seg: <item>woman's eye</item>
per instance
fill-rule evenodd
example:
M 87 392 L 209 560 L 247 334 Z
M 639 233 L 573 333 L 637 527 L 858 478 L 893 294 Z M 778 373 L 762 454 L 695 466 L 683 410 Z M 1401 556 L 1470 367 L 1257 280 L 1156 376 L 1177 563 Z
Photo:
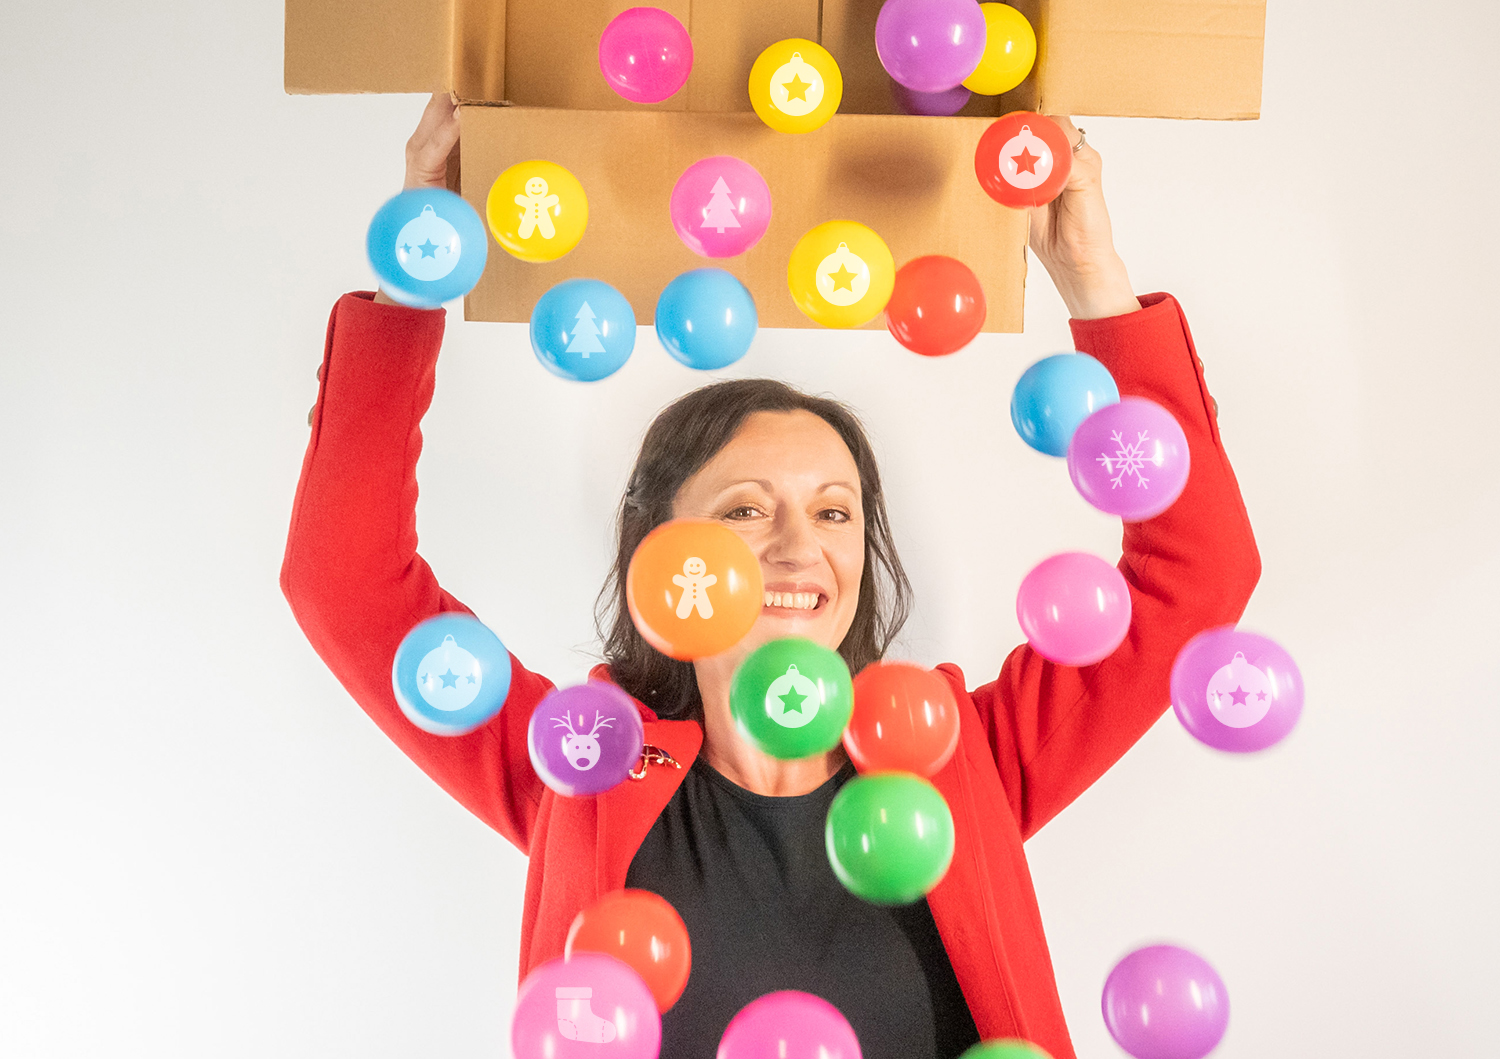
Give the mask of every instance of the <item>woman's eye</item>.
M 747 505 L 742 505 L 731 509 L 726 513 L 725 517 L 732 518 L 743 518 L 752 517 L 759 512 L 754 507 Z
M 851 519 L 849 513 L 838 509 L 827 509 L 820 513 L 827 521 L 842 522 L 847 522 Z

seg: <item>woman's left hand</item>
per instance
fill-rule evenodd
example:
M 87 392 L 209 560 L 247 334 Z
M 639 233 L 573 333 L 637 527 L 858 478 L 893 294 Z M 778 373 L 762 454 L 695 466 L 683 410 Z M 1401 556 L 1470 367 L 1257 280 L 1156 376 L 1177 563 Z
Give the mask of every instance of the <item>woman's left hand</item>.
M 1031 208 L 1030 247 L 1049 273 L 1073 318 L 1088 319 L 1120 315 L 1139 309 L 1124 264 L 1114 248 L 1111 225 L 1102 190 L 1102 158 L 1094 148 L 1085 143 L 1073 153 L 1071 173 L 1063 192 L 1048 205 Z M 1068 117 L 1052 116 L 1072 144 L 1078 144 L 1084 137 Z

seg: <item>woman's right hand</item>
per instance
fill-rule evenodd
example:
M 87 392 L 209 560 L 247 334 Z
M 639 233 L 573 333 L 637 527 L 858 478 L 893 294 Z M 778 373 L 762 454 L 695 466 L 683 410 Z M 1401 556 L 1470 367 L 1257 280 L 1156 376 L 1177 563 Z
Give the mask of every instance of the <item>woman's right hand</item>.
M 455 97 L 450 92 L 434 92 L 427 104 L 416 129 L 408 141 L 405 149 L 406 169 L 403 189 L 446 187 L 447 161 L 460 136 L 459 110 Z M 375 301 L 384 304 L 400 304 L 386 296 L 383 291 L 377 290 Z

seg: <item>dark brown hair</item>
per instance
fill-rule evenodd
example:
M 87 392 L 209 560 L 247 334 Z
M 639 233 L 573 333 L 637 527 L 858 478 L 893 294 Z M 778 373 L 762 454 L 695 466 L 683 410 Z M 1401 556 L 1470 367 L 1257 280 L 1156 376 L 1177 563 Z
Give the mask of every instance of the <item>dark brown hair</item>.
M 747 417 L 757 412 L 809 411 L 829 423 L 847 445 L 859 473 L 865 529 L 865 553 L 860 593 L 853 622 L 838 650 L 853 674 L 882 657 L 909 616 L 912 591 L 894 546 L 874 452 L 856 415 L 839 401 L 807 395 L 775 379 L 744 379 L 714 383 L 681 397 L 657 415 L 645 436 L 617 515 L 617 555 L 596 603 L 595 619 L 614 681 L 665 719 L 701 718 L 702 704 L 692 663 L 674 660 L 653 649 L 634 627 L 626 603 L 626 572 L 637 546 L 651 530 L 672 518 L 672 504 L 681 486 L 733 438 Z

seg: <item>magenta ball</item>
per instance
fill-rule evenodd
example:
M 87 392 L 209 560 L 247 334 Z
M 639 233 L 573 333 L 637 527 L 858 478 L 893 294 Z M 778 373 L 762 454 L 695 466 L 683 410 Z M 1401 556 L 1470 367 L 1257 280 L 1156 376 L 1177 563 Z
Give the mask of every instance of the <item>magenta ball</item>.
M 1272 639 L 1226 626 L 1202 632 L 1189 641 L 1178 654 L 1171 673 L 1170 688 L 1174 712 L 1191 735 L 1212 748 L 1244 754 L 1265 749 L 1284 739 L 1299 721 L 1303 703 L 1302 677 L 1292 657 Z
M 967 103 L 971 96 L 970 90 L 960 85 L 945 91 L 932 93 L 915 92 L 896 81 L 891 80 L 891 92 L 893 101 L 897 108 L 906 114 L 916 116 L 951 116 L 957 114 Z
M 1118 647 L 1128 632 L 1132 610 L 1128 586 L 1120 572 L 1102 559 L 1088 553 L 1072 552 L 1055 555 L 1041 562 L 1025 576 L 1017 593 L 1017 617 L 1030 645 L 1047 660 L 1066 665 L 1083 666 L 1101 661 Z
M 771 194 L 767 183 L 752 165 L 732 156 L 713 156 L 694 163 L 685 170 L 672 191 L 669 208 L 674 229 L 685 245 L 695 253 L 708 258 L 726 258 L 744 253 L 757 244 L 767 229 L 772 213 Z
M 511 1040 L 514 1059 L 598 1059 L 602 1054 L 614 1059 L 658 1059 L 661 1036 L 660 1016 L 652 992 L 636 972 L 624 962 L 606 954 L 578 952 L 569 959 L 554 959 L 535 968 L 523 981 L 518 992 L 512 1024 Z
M 1128 521 L 1143 521 L 1164 512 L 1176 500 L 1187 483 L 1191 458 L 1185 434 L 1170 412 L 1146 398 L 1126 397 L 1097 411 L 1084 420 L 1075 431 L 1068 448 L 1067 465 L 1073 483 L 1084 499 L 1100 510 Z
M 878 15 L 876 29 L 877 54 L 885 69 L 893 79 L 913 91 L 928 93 L 944 92 L 959 85 L 974 72 L 985 50 L 987 33 L 984 15 L 977 0 L 886 0 Z
M 716 1059 L 860 1059 L 861 1050 L 853 1029 L 837 1008 L 827 1001 L 810 993 L 788 990 L 763 995 L 745 1006 L 733 1017 L 722 1036 Z
M 1108 975 L 1101 1000 L 1105 1024 L 1116 1042 L 1135 1059 L 1203 1059 L 1218 1045 L 1227 1027 L 1230 1006 L 1224 984 L 1212 967 L 1197 954 L 1174 945 L 1157 945 L 1138 949 L 1122 959 Z
M 674 16 L 659 8 L 637 7 L 624 10 L 608 24 L 600 37 L 599 64 L 606 81 L 615 92 L 627 100 L 639 103 L 655 103 L 667 99 L 686 84 L 693 62 L 693 46 L 688 32 Z

